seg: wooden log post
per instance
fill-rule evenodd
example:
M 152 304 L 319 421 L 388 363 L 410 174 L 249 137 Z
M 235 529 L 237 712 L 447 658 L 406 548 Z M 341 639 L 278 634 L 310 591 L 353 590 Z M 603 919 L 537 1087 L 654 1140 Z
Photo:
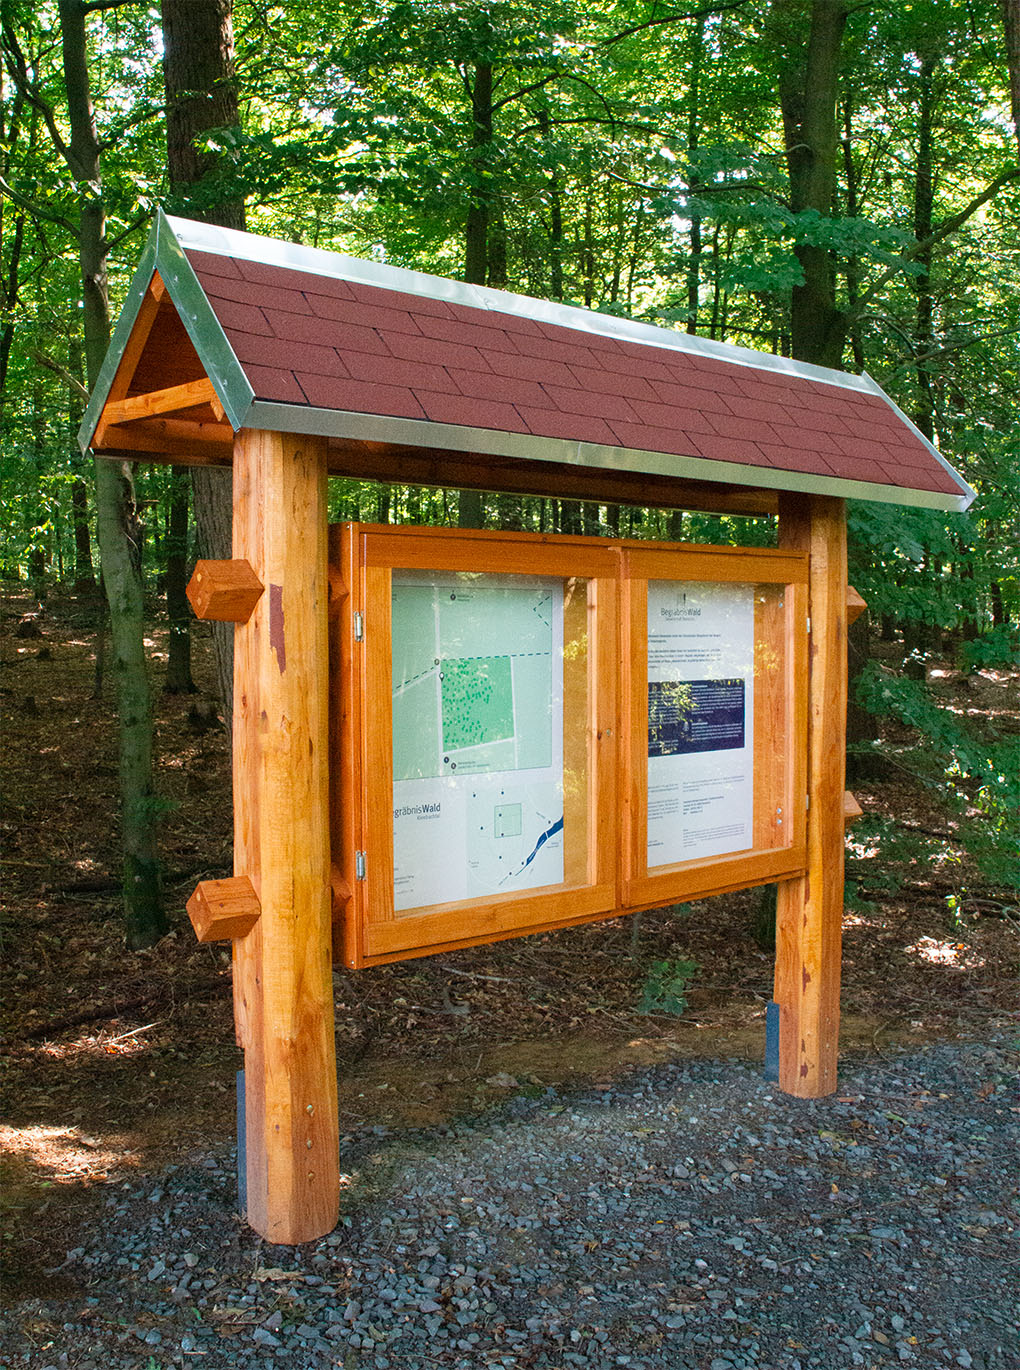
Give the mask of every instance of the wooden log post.
M 780 494 L 779 535 L 781 547 L 809 552 L 810 649 L 809 654 L 807 867 L 805 875 L 778 884 L 774 999 L 779 1004 L 779 1085 L 785 1092 L 802 1097 L 820 1097 L 836 1089 L 838 1041 L 844 870 L 844 807 L 847 683 L 847 555 L 845 503 L 832 497 Z
M 235 817 L 235 875 L 250 878 L 262 912 L 247 936 L 234 942 L 234 1003 L 238 1040 L 244 1051 L 247 1214 L 250 1225 L 270 1242 L 291 1244 L 319 1238 L 336 1226 L 339 1200 L 339 1149 L 331 953 L 330 855 L 328 842 L 326 448 L 324 439 L 243 429 L 235 439 L 233 475 L 233 557 L 245 560 L 266 590 L 235 635 L 233 778 Z

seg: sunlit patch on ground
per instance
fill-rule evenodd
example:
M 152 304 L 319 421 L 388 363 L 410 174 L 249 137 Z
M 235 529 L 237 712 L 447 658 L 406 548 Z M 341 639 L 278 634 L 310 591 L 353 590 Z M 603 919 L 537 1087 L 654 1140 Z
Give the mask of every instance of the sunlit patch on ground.
M 49 1059 L 58 1061 L 84 1054 L 100 1054 L 124 1056 L 148 1052 L 153 1044 L 146 1038 L 161 1024 L 152 1022 L 141 1028 L 117 1035 L 107 1032 L 86 1032 L 72 1041 L 46 1042 L 36 1048 L 36 1053 Z
M 100 1140 L 75 1127 L 28 1125 L 19 1128 L 0 1125 L 0 1149 L 11 1166 L 30 1165 L 36 1173 L 52 1183 L 83 1182 L 95 1183 L 105 1181 L 111 1174 L 137 1165 L 137 1154 L 115 1139 Z
M 922 936 L 915 942 L 905 948 L 906 952 L 917 956 L 933 965 L 964 970 L 977 970 L 986 964 L 985 958 L 966 943 L 950 940 L 942 940 L 928 936 Z

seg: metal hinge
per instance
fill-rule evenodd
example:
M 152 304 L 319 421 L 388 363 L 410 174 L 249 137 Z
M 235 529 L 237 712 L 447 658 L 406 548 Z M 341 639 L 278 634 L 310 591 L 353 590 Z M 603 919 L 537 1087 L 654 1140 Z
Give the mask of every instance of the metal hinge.
M 360 850 L 355 852 L 355 870 L 356 878 L 360 880 L 364 880 L 366 876 L 366 859 L 365 852 Z
M 809 812 L 810 808 L 811 798 L 809 792 L 806 796 L 806 810 Z
M 363 614 L 359 611 L 355 611 L 353 615 L 354 629 L 354 640 L 361 642 L 364 638 L 364 623 Z
M 808 635 L 812 634 L 811 633 L 811 620 L 810 616 L 807 616 L 806 621 L 806 630 Z

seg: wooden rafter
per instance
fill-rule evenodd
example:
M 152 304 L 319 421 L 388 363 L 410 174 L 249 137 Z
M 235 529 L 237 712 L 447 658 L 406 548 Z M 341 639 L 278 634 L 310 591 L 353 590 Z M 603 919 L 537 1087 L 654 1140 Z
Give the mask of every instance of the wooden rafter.
M 157 417 L 141 422 L 108 425 L 96 435 L 92 445 L 97 455 L 146 454 L 145 460 L 166 461 L 187 465 L 230 464 L 233 450 L 233 433 L 229 423 L 206 423 Z
M 101 421 L 107 425 L 141 420 L 152 416 L 176 412 L 205 404 L 211 405 L 217 421 L 223 421 L 225 414 L 211 381 L 206 376 L 197 380 L 115 401 L 109 401 L 104 408 Z

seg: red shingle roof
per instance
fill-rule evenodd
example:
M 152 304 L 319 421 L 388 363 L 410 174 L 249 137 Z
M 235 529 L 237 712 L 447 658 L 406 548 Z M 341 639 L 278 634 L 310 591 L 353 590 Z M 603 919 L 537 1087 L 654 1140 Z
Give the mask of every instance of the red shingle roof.
M 187 256 L 258 400 L 570 440 L 959 496 L 961 485 L 880 394 L 755 366 L 548 323 L 534 318 L 440 300 L 220 254 L 189 250 Z

